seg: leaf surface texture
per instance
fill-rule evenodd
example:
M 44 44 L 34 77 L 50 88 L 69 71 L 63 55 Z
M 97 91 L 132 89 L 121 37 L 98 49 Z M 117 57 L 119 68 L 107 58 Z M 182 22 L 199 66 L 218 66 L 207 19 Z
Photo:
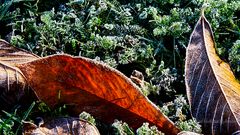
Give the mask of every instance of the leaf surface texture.
M 185 77 L 187 93 L 191 108 L 192 115 L 202 124 L 203 134 L 230 134 L 239 132 L 240 108 L 240 86 L 233 74 L 228 64 L 224 62 L 220 59 L 216 53 L 214 39 L 211 27 L 206 18 L 202 15 L 197 23 L 193 32 L 191 36 L 189 44 L 187 49 L 187 53 L 185 65 Z
M 0 104 L 1 102 L 0 107 L 2 109 L 8 109 L 10 108 L 18 102 L 25 94 L 25 92 L 28 88 L 28 86 L 24 77 L 20 70 L 16 67 L 16 64 L 18 64 L 34 60 L 38 58 L 39 57 L 35 55 L 24 50 L 16 48 L 12 46 L 4 40 L 0 40 Z
M 73 57 L 66 55 L 56 55 L 17 65 L 26 77 L 29 83 L 37 95 L 39 99 L 43 101 L 53 108 L 59 103 L 68 105 L 69 111 L 73 114 L 77 115 L 83 111 L 85 111 L 102 120 L 110 123 L 117 119 L 125 121 L 133 128 L 137 128 L 141 126 L 143 122 L 148 122 L 151 124 L 155 124 L 161 130 L 167 134 L 177 134 L 179 130 L 168 118 L 161 113 L 159 109 L 144 96 L 136 85 L 128 78 L 118 71 L 104 64 L 82 57 Z
M 58 118 L 50 120 L 42 121 L 42 123 L 40 125 L 36 125 L 32 123 L 28 122 L 24 122 L 23 125 L 23 135 L 36 135 L 34 134 L 41 135 L 100 135 L 100 134 L 96 127 L 93 125 L 83 120 L 77 118 L 69 117 L 67 118 Z

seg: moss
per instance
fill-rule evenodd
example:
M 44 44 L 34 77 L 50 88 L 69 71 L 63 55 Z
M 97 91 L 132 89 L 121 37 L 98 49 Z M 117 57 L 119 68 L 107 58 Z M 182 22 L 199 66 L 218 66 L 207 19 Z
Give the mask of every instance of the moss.
M 229 59 L 231 66 L 233 70 L 239 79 L 240 75 L 240 40 L 238 40 L 235 42 L 234 43 L 229 52 Z
M 118 69 L 129 77 L 134 70 L 138 70 L 143 73 L 145 84 L 142 90 L 154 103 L 160 106 L 161 110 L 173 120 L 180 128 L 198 132 L 199 126 L 191 117 L 185 97 L 184 72 L 184 64 L 185 52 L 191 32 L 199 16 L 203 0 L 188 0 L 184 1 L 176 0 L 166 0 L 162 1 L 156 0 L 103 0 L 99 1 L 91 0 L 72 0 L 50 1 L 39 0 L 37 1 L 24 1 L 14 2 L 7 6 L 0 2 L 0 37 L 10 41 L 15 46 L 26 49 L 41 56 L 45 56 L 53 54 L 66 53 L 77 56 L 80 55 L 104 62 Z M 204 13 L 212 25 L 216 42 L 218 52 L 222 59 L 230 63 L 234 72 L 238 77 L 240 76 L 239 55 L 239 44 L 240 23 L 238 16 L 240 9 L 240 2 L 237 0 L 228 1 L 224 0 L 215 1 L 209 0 L 210 6 Z M 63 106 L 56 110 L 54 115 L 61 114 L 67 115 Z M 51 112 L 43 106 L 38 111 L 45 115 Z M 144 131 L 149 129 L 148 125 L 144 124 Z M 1 120 L 7 119 L 1 115 Z M 121 122 L 117 125 L 126 125 Z

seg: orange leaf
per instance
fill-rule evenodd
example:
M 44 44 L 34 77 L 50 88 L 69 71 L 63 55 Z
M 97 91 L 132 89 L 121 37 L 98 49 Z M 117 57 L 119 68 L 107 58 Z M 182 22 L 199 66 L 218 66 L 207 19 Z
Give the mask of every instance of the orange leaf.
M 34 60 L 38 58 L 39 57 L 35 55 L 26 51 L 16 48 L 12 46 L 4 40 L 0 40 L 0 104 L 0 109 L 8 109 L 10 108 L 18 102 L 26 92 L 28 88 L 25 79 L 20 70 L 16 67 L 15 68 L 15 64 L 18 64 Z
M 77 135 L 100 135 L 100 134 L 97 128 L 93 125 L 81 119 L 68 117 L 69 118 L 59 118 L 47 121 L 38 126 L 32 123 L 28 122 L 23 122 L 23 135 L 64 135 L 70 135 L 68 134 Z
M 190 42 L 187 49 L 187 55 L 185 68 L 186 76 L 185 75 L 188 98 L 190 102 L 192 114 L 202 125 L 203 133 L 206 134 L 230 134 L 234 133 L 239 132 L 240 112 L 240 85 L 236 80 L 228 64 L 222 61 L 216 54 L 214 40 L 212 31 L 210 25 L 204 16 L 202 15 L 197 23 L 193 32 L 190 39 Z
M 48 104 L 49 106 L 54 107 L 59 103 L 68 105 L 71 113 L 77 115 L 83 111 L 88 112 L 94 116 L 104 121 L 112 122 L 116 119 L 124 120 L 131 126 L 134 128 L 141 126 L 143 122 L 149 122 L 150 124 L 154 124 L 159 127 L 159 129 L 167 134 L 177 134 L 179 131 L 169 119 L 161 113 L 159 109 L 142 94 L 137 86 L 121 73 L 110 67 L 87 58 L 79 57 L 73 57 L 66 55 L 55 55 L 30 62 L 17 65 L 26 77 L 30 85 L 38 96 L 38 98 Z

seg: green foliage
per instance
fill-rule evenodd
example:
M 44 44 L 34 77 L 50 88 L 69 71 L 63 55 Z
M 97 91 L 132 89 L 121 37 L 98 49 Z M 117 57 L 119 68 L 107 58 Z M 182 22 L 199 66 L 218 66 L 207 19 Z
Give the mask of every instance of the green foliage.
M 112 124 L 113 130 L 113 134 L 116 135 L 134 135 L 134 134 L 133 130 L 129 127 L 127 123 L 121 121 L 115 120 L 116 121 Z
M 188 118 L 190 115 L 189 109 L 189 105 L 187 103 L 186 98 L 181 95 L 177 97 L 176 98 L 173 102 L 170 102 L 166 103 L 160 108 L 162 112 L 172 120 L 176 122 L 175 123 L 179 128 L 180 129 L 184 131 L 190 131 L 194 132 L 201 133 L 201 126 L 197 123 L 195 119 L 188 119 Z
M 11 12 L 10 13 L 10 8 L 13 4 L 18 3 L 24 1 L 32 1 L 30 0 L 5 0 L 4 2 L 0 1 L 0 21 L 4 21 L 14 18 L 12 17 L 17 17 L 15 16 L 16 12 L 15 11 Z
M 112 134 L 117 135 L 136 135 L 134 134 L 141 135 L 163 135 L 165 134 L 159 131 L 158 130 L 156 126 L 153 126 L 149 127 L 149 123 L 143 123 L 143 125 L 136 130 L 136 133 L 134 133 L 134 131 L 129 127 L 127 123 L 121 121 L 115 120 L 116 121 L 112 124 L 113 130 Z
M 229 53 L 229 57 L 230 63 L 234 72 L 236 73 L 239 78 L 240 74 L 240 40 L 237 40 L 233 45 L 231 48 Z
M 4 3 L 0 2 L 1 6 L 0 4 L 0 20 L 4 20 L 4 17 L 8 15 L 9 12 L 8 11 L 13 2 L 11 0 L 9 1 L 5 1 Z
M 0 117 L 0 134 L 6 135 L 21 134 L 22 125 L 22 121 L 25 121 L 31 114 L 33 109 L 35 105 L 35 102 L 33 102 L 29 107 L 28 109 L 23 111 L 21 110 L 15 109 L 14 112 L 12 112 L 10 113 L 3 110 L 2 111 L 4 115 Z
M 174 87 L 173 89 L 172 84 L 177 78 L 177 74 L 175 69 L 173 67 L 172 71 L 170 68 L 165 68 L 164 63 L 164 61 L 161 61 L 160 65 L 156 65 L 156 61 L 153 61 L 153 62 L 150 67 L 146 69 L 147 77 L 150 78 L 150 84 L 154 86 L 148 88 L 149 91 L 156 95 L 159 95 L 161 93 L 165 93 L 170 96 L 171 94 L 172 96 L 175 92 Z M 154 85 L 152 84 L 156 84 Z
M 180 121 L 175 124 L 179 127 L 180 130 L 185 131 L 191 131 L 197 133 L 201 133 L 202 132 L 201 127 L 196 121 L 195 119 L 189 119 L 191 120 L 184 121 Z
M 143 125 L 139 128 L 137 130 L 137 135 L 163 135 L 165 134 L 159 131 L 158 130 L 156 126 L 153 126 L 149 127 L 149 123 L 143 123 Z
M 1 118 L 0 121 L 0 133 L 4 134 L 2 135 L 12 134 L 13 135 L 14 133 L 12 130 L 12 129 L 14 125 L 14 121 L 12 119 L 12 115 L 11 117 L 7 119 Z
M 133 70 L 138 70 L 142 72 L 144 76 L 144 84 L 142 88 L 143 93 L 149 97 L 153 102 L 160 106 L 162 111 L 182 129 L 191 131 L 200 132 L 200 127 L 191 117 L 187 103 L 184 97 L 175 95 L 185 95 L 184 78 L 184 66 L 185 50 L 192 30 L 200 15 L 200 9 L 205 0 L 187 0 L 183 1 L 177 0 L 101 0 L 97 1 L 93 0 L 59 0 L 47 1 L 39 0 L 35 1 L 27 0 L 10 0 L 0 4 L 0 36 L 10 41 L 15 46 L 26 49 L 41 56 L 46 56 L 52 54 L 66 53 L 77 56 L 80 55 L 102 61 L 119 70 L 129 76 Z M 240 76 L 239 55 L 239 50 L 240 22 L 238 16 L 240 9 L 240 2 L 237 0 L 208 0 L 210 6 L 205 10 L 205 15 L 212 25 L 218 52 L 224 61 L 229 61 L 236 75 Z M 36 112 L 44 115 L 59 116 L 66 116 L 66 106 L 62 106 L 53 111 L 43 104 L 37 104 Z M 126 123 L 118 122 L 114 126 L 120 128 L 116 128 L 118 133 L 126 133 L 133 134 L 130 128 L 126 127 Z M 13 126 L 11 122 L 6 122 L 0 117 L 5 124 L 5 132 Z M 138 129 L 143 133 L 152 130 L 146 123 L 142 129 Z M 86 117 L 91 121 L 93 117 Z
M 217 46 L 217 50 L 222 59 L 231 63 L 233 69 L 238 76 L 239 78 L 239 71 L 237 71 L 237 67 L 235 62 L 233 62 L 233 58 L 230 53 L 231 53 L 233 45 L 233 43 L 238 42 L 236 41 L 240 39 L 240 22 L 238 18 L 239 18 L 240 5 L 240 1 L 230 0 L 232 1 L 221 0 L 217 1 L 211 0 L 210 2 L 209 0 L 210 6 L 206 11 L 207 18 L 209 19 L 213 29 Z
M 49 117 L 53 118 L 56 117 L 54 118 L 59 117 L 67 117 L 68 115 L 67 110 L 67 106 L 65 105 L 60 105 L 56 107 L 53 109 L 52 109 L 43 102 L 37 102 L 37 109 L 34 110 L 35 114 L 34 112 L 34 115 L 31 116 L 35 117 L 33 116 L 38 115 L 44 117 Z
M 79 116 L 80 119 L 83 119 L 87 121 L 92 124 L 96 125 L 96 123 L 94 117 L 90 115 L 90 114 L 86 112 L 82 112 Z

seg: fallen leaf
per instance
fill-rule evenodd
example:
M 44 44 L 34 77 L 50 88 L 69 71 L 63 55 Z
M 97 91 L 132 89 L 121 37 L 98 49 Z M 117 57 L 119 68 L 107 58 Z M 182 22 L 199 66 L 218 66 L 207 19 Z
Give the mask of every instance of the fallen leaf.
M 220 59 L 216 53 L 214 40 L 212 30 L 210 24 L 206 19 L 203 14 L 197 23 L 193 32 L 191 36 L 189 44 L 187 49 L 187 53 L 185 67 L 185 76 L 187 93 L 191 108 L 192 115 L 202 124 L 202 129 L 204 134 L 226 134 L 239 133 L 240 111 L 240 86 L 233 74 L 228 64 L 224 62 Z
M 54 119 L 47 121 L 40 125 L 39 126 L 34 124 L 35 123 L 27 122 L 23 122 L 23 135 L 64 135 L 100 135 L 100 134 L 97 128 L 93 125 L 89 123 L 88 122 L 77 118 L 68 117 L 66 118 L 60 118 Z
M 22 49 L 17 48 L 11 45 L 7 42 L 3 40 L 0 39 L 0 62 L 3 63 L 7 63 L 8 65 L 15 66 L 15 64 L 19 64 L 27 62 L 34 60 L 35 60 L 40 57 L 32 53 Z
M 15 65 L 34 60 L 38 58 L 38 56 L 28 52 L 21 49 L 16 48 L 12 46 L 4 40 L 0 40 L 0 104 L 0 109 L 6 109 L 10 108 L 14 105 L 21 99 L 24 94 L 25 96 L 25 92 L 28 88 L 26 81 L 22 73 L 21 72 Z
M 51 107 L 54 107 L 58 104 L 68 104 L 69 112 L 75 115 L 79 115 L 83 110 L 104 121 L 112 123 L 116 119 L 126 121 L 131 127 L 136 128 L 142 125 L 143 122 L 148 122 L 151 124 L 155 124 L 162 131 L 166 134 L 177 134 L 179 130 L 166 116 L 162 114 L 160 110 L 142 94 L 137 86 L 128 78 L 118 71 L 108 66 L 87 58 L 79 57 L 73 57 L 66 55 L 55 55 L 40 59 L 30 62 L 17 65 L 26 77 L 31 87 L 35 92 L 40 100 L 41 100 Z
M 188 131 L 183 131 L 177 134 L 180 135 L 203 135 L 201 134 L 200 134 Z

